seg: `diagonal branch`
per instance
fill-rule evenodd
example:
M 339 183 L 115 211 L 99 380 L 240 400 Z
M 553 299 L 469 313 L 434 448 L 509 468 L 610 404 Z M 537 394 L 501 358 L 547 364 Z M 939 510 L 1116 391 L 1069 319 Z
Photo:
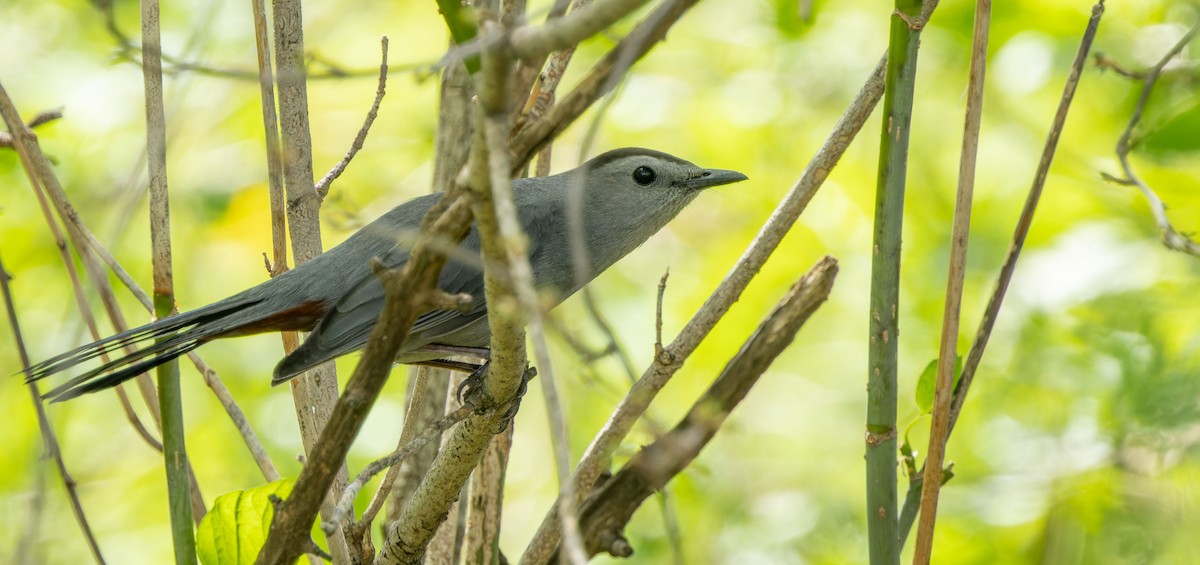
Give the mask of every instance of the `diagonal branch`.
M 35 381 L 27 384 L 37 415 L 38 423 L 47 455 L 53 460 L 64 484 L 73 514 L 80 527 L 94 559 L 101 565 L 105 562 L 82 505 L 74 480 L 67 469 L 57 440 L 46 413 L 44 403 Z M 21 362 L 22 368 L 27 370 L 30 365 L 9 284 L 10 277 L 0 260 L 0 288 L 6 308 L 9 324 Z
M 581 516 L 588 554 L 592 556 L 604 550 L 617 557 L 629 557 L 633 550 L 621 533 L 637 508 L 650 496 L 690 464 L 715 435 L 732 411 L 745 397 L 773 362 L 793 340 L 797 332 L 827 298 L 832 288 L 838 269 L 836 260 L 826 255 L 792 286 L 728 363 L 710 387 L 694 404 L 686 416 L 670 431 L 634 455 L 614 477 L 606 482 L 584 504 Z

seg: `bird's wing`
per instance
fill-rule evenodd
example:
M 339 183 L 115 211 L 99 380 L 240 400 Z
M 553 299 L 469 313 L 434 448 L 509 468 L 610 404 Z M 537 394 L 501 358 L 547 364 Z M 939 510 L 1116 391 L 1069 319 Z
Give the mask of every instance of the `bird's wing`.
M 283 359 L 276 368 L 273 383 L 279 383 L 323 362 L 362 348 L 384 307 L 385 299 L 382 284 L 374 274 L 364 269 L 364 273 L 346 294 L 338 300 L 300 347 Z M 486 314 L 482 273 L 478 265 L 470 265 L 465 261 L 450 260 L 439 277 L 439 287 L 446 293 L 471 295 L 474 300 L 467 310 L 433 310 L 418 316 L 410 332 L 410 340 L 419 335 L 443 335 L 477 320 Z M 409 258 L 409 249 L 398 246 L 379 259 L 386 266 L 393 269 L 402 268 Z M 470 246 L 465 241 L 458 253 L 472 253 L 478 257 L 478 245 Z
M 346 294 L 338 300 L 300 347 L 280 361 L 275 370 L 273 384 L 277 384 L 321 363 L 364 347 L 371 331 L 384 308 L 385 297 L 382 285 L 373 273 L 363 269 L 359 279 Z M 441 343 L 448 345 L 479 345 L 454 343 L 453 333 L 485 317 L 487 312 L 478 233 L 473 227 L 445 266 L 439 278 L 438 287 L 446 293 L 470 295 L 474 301 L 464 310 L 433 310 L 418 316 L 410 331 L 406 349 L 412 349 L 426 344 Z M 521 220 L 529 240 L 528 253 L 531 263 L 537 263 L 540 255 L 547 252 L 547 242 L 557 236 L 552 228 L 554 208 L 524 209 Z M 395 246 L 380 259 L 388 268 L 398 269 L 407 262 L 410 250 L 409 246 Z

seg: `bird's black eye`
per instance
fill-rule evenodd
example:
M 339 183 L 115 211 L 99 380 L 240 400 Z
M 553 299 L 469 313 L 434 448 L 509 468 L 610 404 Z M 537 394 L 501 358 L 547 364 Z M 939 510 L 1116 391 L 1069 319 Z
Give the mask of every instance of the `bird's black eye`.
M 646 166 L 640 166 L 634 170 L 633 175 L 634 181 L 643 186 L 651 184 L 656 178 L 656 174 L 654 170 Z

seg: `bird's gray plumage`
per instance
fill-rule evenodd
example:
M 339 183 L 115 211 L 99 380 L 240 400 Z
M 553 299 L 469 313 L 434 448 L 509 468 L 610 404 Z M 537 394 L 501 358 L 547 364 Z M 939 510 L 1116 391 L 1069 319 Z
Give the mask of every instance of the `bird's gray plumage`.
M 211 305 L 143 326 L 48 359 L 29 369 L 27 379 L 38 379 L 131 344 L 154 340 L 151 345 L 97 367 L 46 394 L 60 400 L 112 386 L 216 338 L 279 330 L 313 330 L 303 344 L 278 364 L 273 382 L 282 382 L 318 364 L 362 348 L 384 305 L 383 288 L 368 266 L 373 257 L 394 268 L 404 265 L 421 219 L 442 195 L 432 194 L 413 199 L 389 211 L 325 253 L 284 274 Z M 629 147 L 607 152 L 575 169 L 555 176 L 513 180 L 513 195 L 519 221 L 529 238 L 528 255 L 537 287 L 561 301 L 655 234 L 693 199 L 701 188 L 745 180 L 745 176 L 732 171 L 705 169 L 666 153 Z M 489 343 L 478 232 L 473 228 L 449 259 L 439 279 L 439 288 L 449 293 L 470 295 L 475 300 L 466 311 L 436 310 L 419 316 L 396 360 L 402 363 L 430 361 L 444 357 L 432 345 L 486 348 Z M 584 269 L 577 275 L 570 238 L 568 200 L 573 190 L 580 190 L 582 230 L 586 254 Z

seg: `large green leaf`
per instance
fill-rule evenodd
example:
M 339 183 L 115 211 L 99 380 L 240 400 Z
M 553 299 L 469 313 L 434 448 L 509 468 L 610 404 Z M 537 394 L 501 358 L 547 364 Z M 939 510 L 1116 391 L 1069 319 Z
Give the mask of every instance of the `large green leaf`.
M 223 494 L 216 499 L 212 508 L 202 520 L 197 529 L 197 546 L 200 562 L 205 565 L 252 565 L 264 543 L 273 517 L 274 505 L 271 501 L 272 496 L 283 498 L 289 494 L 292 487 L 292 480 L 282 479 L 255 488 Z

